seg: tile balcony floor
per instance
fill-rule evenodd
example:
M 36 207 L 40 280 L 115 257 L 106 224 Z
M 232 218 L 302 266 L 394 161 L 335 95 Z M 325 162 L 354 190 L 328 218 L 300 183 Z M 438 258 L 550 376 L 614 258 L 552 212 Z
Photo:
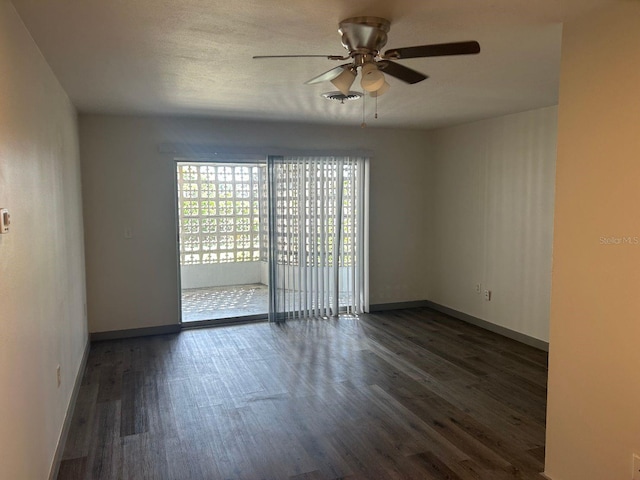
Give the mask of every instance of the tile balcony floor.
M 268 287 L 263 284 L 248 284 L 243 285 L 186 289 L 182 290 L 182 322 L 189 322 L 225 319 L 239 317 L 261 315 L 268 316 Z M 298 294 L 288 294 L 286 294 L 288 305 L 299 302 Z M 349 304 L 348 295 L 341 292 L 339 300 L 342 307 Z
M 262 314 L 267 315 L 268 311 L 268 286 L 261 284 L 244 285 L 217 287 L 209 287 L 193 289 L 186 289 L 182 291 L 182 322 L 188 322 L 221 319 Z

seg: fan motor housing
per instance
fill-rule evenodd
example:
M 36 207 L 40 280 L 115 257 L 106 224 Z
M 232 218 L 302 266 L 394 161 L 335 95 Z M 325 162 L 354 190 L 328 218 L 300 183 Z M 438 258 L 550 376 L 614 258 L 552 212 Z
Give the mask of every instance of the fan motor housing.
M 385 19 L 377 17 L 352 17 L 344 20 L 340 22 L 338 31 L 341 35 L 341 40 L 342 44 L 352 57 L 356 55 L 371 55 L 376 56 L 387 42 L 387 34 L 390 28 L 390 22 Z

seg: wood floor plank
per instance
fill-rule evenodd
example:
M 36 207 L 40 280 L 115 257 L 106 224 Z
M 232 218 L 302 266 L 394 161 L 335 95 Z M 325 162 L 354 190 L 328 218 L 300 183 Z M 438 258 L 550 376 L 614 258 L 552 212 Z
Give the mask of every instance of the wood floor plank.
M 76 403 L 70 429 L 74 434 L 68 437 L 63 454 L 63 460 L 80 458 L 88 456 L 91 443 L 91 429 L 84 427 L 93 423 L 94 419 L 99 388 L 99 384 L 95 383 L 89 383 L 81 386 Z
M 78 458 L 75 458 L 63 460 L 60 465 L 58 473 L 58 479 L 75 480 L 81 480 L 86 478 L 87 472 L 87 457 L 82 457 Z
M 151 435 L 147 433 L 126 436 L 122 441 L 123 480 L 137 480 L 146 479 L 169 480 L 167 469 L 164 438 Z
M 463 457 L 454 458 L 453 464 L 470 460 L 485 468 L 494 470 L 505 469 L 510 466 L 509 462 L 499 454 L 493 451 L 482 441 L 461 428 L 449 418 L 436 410 L 421 410 L 419 416 L 394 398 L 392 394 L 384 391 L 374 385 L 373 390 L 380 396 L 385 398 L 386 407 L 385 414 L 391 418 L 395 417 L 394 423 L 409 422 L 414 429 L 417 424 L 422 424 L 437 441 L 433 442 L 434 452 L 439 445 L 450 445 L 450 450 L 463 452 Z M 422 453 L 418 451 L 410 454 Z M 440 453 L 439 457 L 444 458 Z M 459 416 L 463 416 L 462 411 Z
M 99 377 L 99 386 L 97 402 L 110 402 L 120 400 L 122 393 L 122 383 L 123 377 L 121 369 L 119 366 L 111 364 L 103 364 L 96 369 Z
M 447 465 L 443 462 L 435 455 L 431 451 L 426 451 L 419 454 L 416 454 L 410 457 L 411 460 L 422 466 L 436 478 L 450 480 L 466 480 L 457 474 Z
M 133 371 L 127 370 L 122 375 L 122 396 L 120 404 L 121 410 L 120 436 L 125 436 L 147 432 L 148 427 L 148 423 L 144 393 L 144 373 L 140 371 Z
M 411 309 L 365 315 L 355 318 L 299 320 L 280 325 L 264 323 L 187 331 L 178 334 L 98 342 L 91 346 L 58 478 L 62 480 L 117 479 L 309 479 L 316 479 L 539 480 L 544 461 L 547 353 L 427 309 Z
M 121 414 L 119 401 L 115 402 L 105 402 L 96 404 L 96 411 L 91 434 L 93 440 L 88 457 L 87 468 L 88 478 L 95 480 L 105 480 L 123 477 L 122 445 L 120 435 L 120 424 Z
M 308 472 L 293 476 L 287 477 L 291 480 L 325 480 L 326 477 L 319 471 L 315 470 L 317 471 Z

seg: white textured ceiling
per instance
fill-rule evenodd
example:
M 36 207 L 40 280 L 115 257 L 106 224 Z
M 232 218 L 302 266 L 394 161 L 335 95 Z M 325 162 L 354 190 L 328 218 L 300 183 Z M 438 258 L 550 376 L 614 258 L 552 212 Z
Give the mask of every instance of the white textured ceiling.
M 322 58 L 252 60 L 253 55 L 290 54 L 345 55 L 337 32 L 338 22 L 347 17 L 364 15 L 385 17 L 392 22 L 387 48 L 477 39 L 482 47 L 480 55 L 403 60 L 398 62 L 427 74 L 431 78 L 411 86 L 390 78 L 391 90 L 378 100 L 379 120 L 372 120 L 373 100 L 367 99 L 367 120 L 370 125 L 428 128 L 453 124 L 551 105 L 557 103 L 562 21 L 613 0 L 369 0 L 39 0 L 13 0 L 15 7 L 79 112 L 194 115 L 359 125 L 362 114 L 362 101 L 341 104 L 321 98 L 320 93 L 336 89 L 330 83 L 308 86 L 303 82 L 339 64 Z

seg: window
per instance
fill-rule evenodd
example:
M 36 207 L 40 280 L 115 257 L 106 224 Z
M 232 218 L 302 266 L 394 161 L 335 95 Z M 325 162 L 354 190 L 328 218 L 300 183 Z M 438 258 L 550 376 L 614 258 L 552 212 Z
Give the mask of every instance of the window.
M 261 212 L 266 186 L 266 166 L 253 164 L 232 164 L 196 162 L 177 162 L 177 173 L 179 220 L 180 265 L 191 265 L 257 261 L 266 258 L 266 222 L 261 220 Z

